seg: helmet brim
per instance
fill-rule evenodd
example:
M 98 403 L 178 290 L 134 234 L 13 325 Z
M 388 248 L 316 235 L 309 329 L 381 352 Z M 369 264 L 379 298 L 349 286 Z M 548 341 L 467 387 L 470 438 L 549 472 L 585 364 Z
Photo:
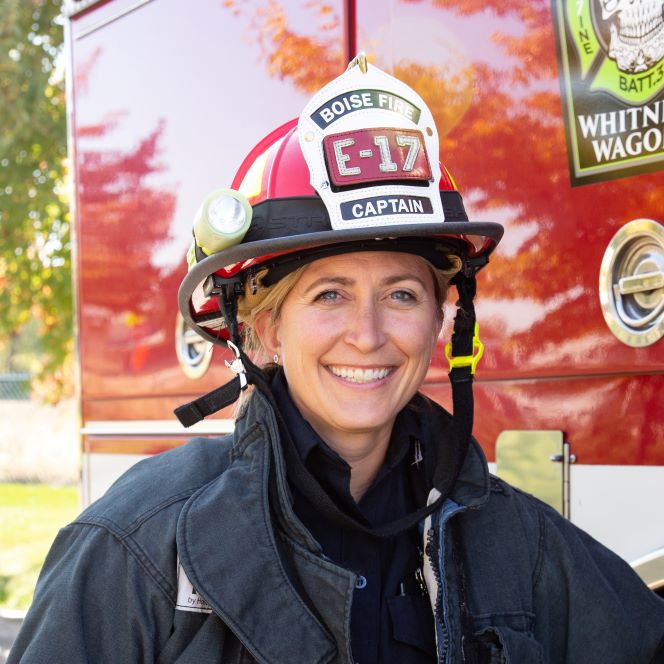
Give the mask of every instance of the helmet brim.
M 447 240 L 458 248 L 458 253 L 470 258 L 477 256 L 488 257 L 502 237 L 504 230 L 500 223 L 490 222 L 448 221 L 449 222 L 407 224 L 348 229 L 299 234 L 242 243 L 206 257 L 191 268 L 181 283 L 178 294 L 179 309 L 186 323 L 202 337 L 213 343 L 225 345 L 226 337 L 221 313 L 208 310 L 201 314 L 194 312 L 192 300 L 195 292 L 209 277 L 234 265 L 240 264 L 260 257 L 261 261 L 251 265 L 259 265 L 278 255 L 327 245 L 393 238 L 433 238 Z

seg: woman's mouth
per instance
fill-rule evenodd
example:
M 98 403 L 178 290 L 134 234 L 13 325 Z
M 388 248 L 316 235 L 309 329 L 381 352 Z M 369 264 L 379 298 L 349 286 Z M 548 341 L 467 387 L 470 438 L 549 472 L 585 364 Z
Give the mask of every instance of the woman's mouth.
M 385 378 L 393 371 L 393 367 L 371 368 L 363 368 L 328 365 L 328 369 L 336 376 L 349 382 L 364 384 L 381 380 Z

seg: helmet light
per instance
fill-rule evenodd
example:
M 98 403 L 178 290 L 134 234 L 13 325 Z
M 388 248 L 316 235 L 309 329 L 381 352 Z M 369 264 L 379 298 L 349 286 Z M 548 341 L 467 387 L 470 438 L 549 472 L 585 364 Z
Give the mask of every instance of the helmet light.
M 236 190 L 228 189 L 219 189 L 209 194 L 197 212 L 194 221 L 194 236 L 199 247 L 208 255 L 224 250 L 241 242 L 249 228 L 252 217 L 252 208 L 245 196 Z

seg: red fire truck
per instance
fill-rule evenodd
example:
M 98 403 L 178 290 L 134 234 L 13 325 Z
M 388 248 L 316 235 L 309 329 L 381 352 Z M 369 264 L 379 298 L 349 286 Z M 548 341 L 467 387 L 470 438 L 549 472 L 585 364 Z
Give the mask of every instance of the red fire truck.
M 459 184 L 470 218 L 501 222 L 507 231 L 489 269 L 481 274 L 477 310 L 487 351 L 476 376 L 476 433 L 495 472 L 543 498 L 633 564 L 651 588 L 664 589 L 664 226 L 664 20 L 661 1 L 543 0 L 209 0 L 86 0 L 66 2 L 70 148 L 74 186 L 75 252 L 84 500 L 94 500 L 122 470 L 143 456 L 177 446 L 192 436 L 172 417 L 173 408 L 230 379 L 223 354 L 186 328 L 177 314 L 176 292 L 184 273 L 194 211 L 210 190 L 229 185 L 242 158 L 262 136 L 300 112 L 313 92 L 342 71 L 357 51 L 417 89 L 434 113 L 441 136 L 441 156 Z M 451 409 L 443 347 L 451 327 L 446 325 L 425 388 L 428 394 Z M 232 411 L 195 426 L 194 432 L 213 435 L 232 430 Z

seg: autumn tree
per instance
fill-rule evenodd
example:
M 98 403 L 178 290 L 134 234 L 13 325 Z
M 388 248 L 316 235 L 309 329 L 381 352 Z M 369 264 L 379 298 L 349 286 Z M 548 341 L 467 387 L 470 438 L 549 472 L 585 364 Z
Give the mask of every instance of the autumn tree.
M 13 347 L 29 322 L 37 333 L 34 345 L 37 377 L 40 383 L 47 386 L 49 395 L 56 399 L 70 384 L 63 366 L 72 349 L 72 312 L 69 216 L 65 195 L 66 143 L 64 78 L 62 68 L 62 23 L 59 0 L 4 0 L 0 18 L 0 347 L 11 357 Z

